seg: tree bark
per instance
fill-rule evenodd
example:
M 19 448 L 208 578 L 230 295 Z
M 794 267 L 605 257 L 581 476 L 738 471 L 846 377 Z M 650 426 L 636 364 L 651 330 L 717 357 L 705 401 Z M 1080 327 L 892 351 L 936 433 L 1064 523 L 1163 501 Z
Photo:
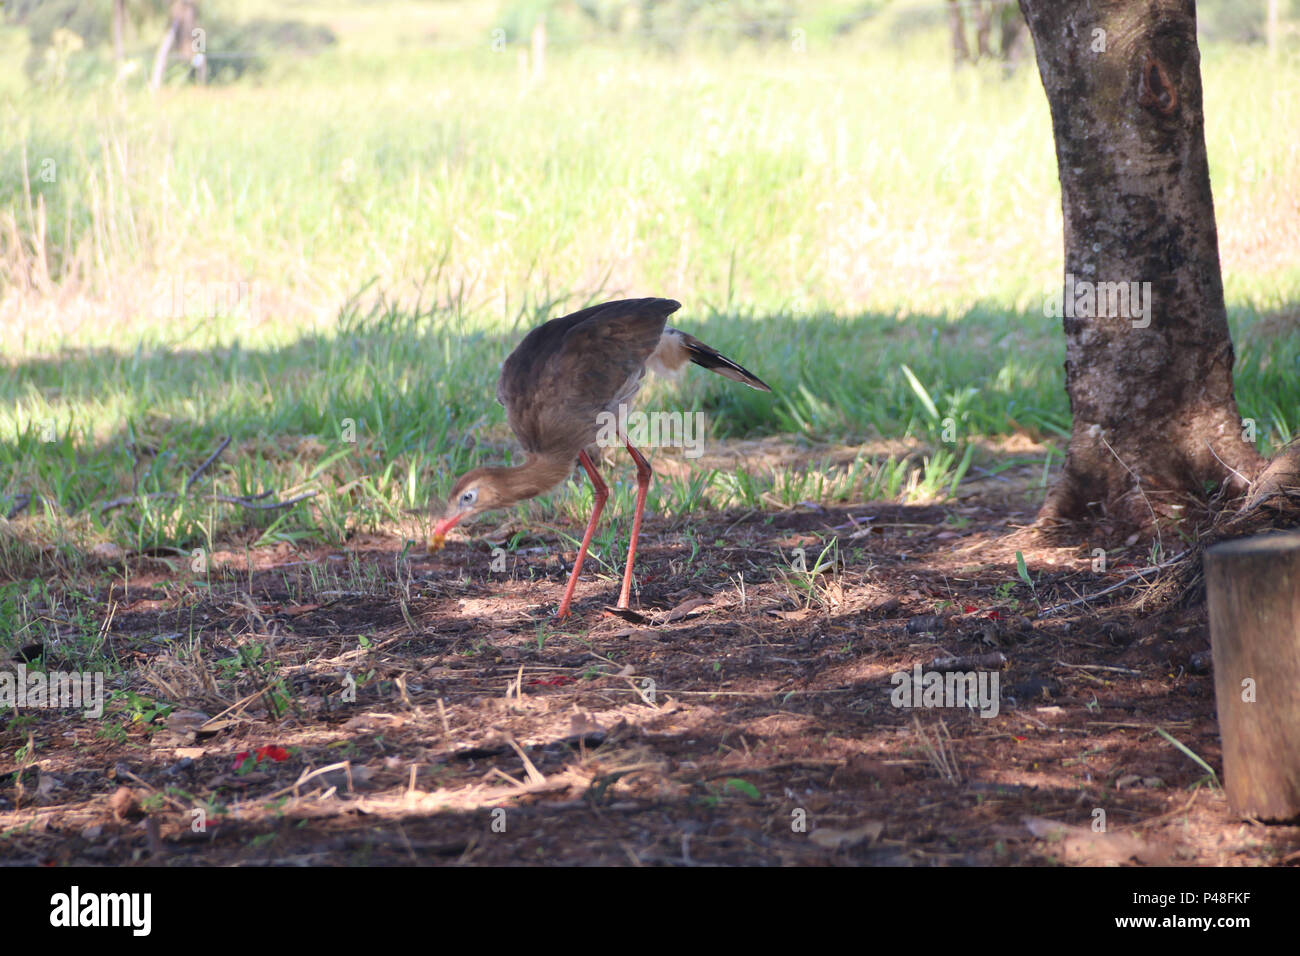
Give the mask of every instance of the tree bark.
M 1040 511 L 1040 525 L 1105 519 L 1125 528 L 1146 529 L 1185 515 L 1185 507 L 1225 484 L 1233 495 L 1242 492 L 1264 462 L 1245 438 L 1233 391 L 1234 354 L 1227 323 L 1205 139 L 1194 0 L 1021 0 L 1052 116 L 1064 217 L 1065 284 L 1059 308 L 1066 336 L 1066 384 L 1074 424 L 1063 471 Z

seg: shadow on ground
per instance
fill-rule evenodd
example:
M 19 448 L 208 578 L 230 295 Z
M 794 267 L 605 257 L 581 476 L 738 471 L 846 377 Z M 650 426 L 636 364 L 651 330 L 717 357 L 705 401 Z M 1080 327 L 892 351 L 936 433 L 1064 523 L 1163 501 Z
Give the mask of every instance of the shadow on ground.
M 1109 571 L 1093 571 L 1091 552 L 1037 547 L 1021 530 L 1031 510 L 972 498 L 940 506 L 862 505 L 795 512 L 714 514 L 682 526 L 649 521 L 638 560 L 637 614 L 609 614 L 618 578 L 589 563 L 571 620 L 551 619 L 572 556 L 520 546 L 496 572 L 488 545 L 465 540 L 436 555 L 402 555 L 399 541 L 358 539 L 349 552 L 272 550 L 217 554 L 211 580 L 145 561 L 101 596 L 116 608 L 103 633 L 123 691 L 101 722 L 46 709 L 7 714 L 0 725 L 0 855 L 11 862 L 146 864 L 843 864 L 908 866 L 990 864 L 1268 864 L 1300 860 L 1300 828 L 1249 826 L 1234 817 L 1207 771 L 1168 742 L 1161 729 L 1216 768 L 1221 765 L 1203 610 L 1141 606 L 1145 585 L 1136 581 L 1094 602 L 1086 597 L 1128 576 L 1142 555 L 1112 553 Z M 961 707 L 895 707 L 893 675 L 919 666 L 998 675 L 996 716 Z M 50 670 L 61 664 L 57 636 L 40 649 Z M 1017 577 L 1016 550 L 1024 553 L 1033 586 Z M 155 698 L 175 706 L 168 716 L 148 711 Z

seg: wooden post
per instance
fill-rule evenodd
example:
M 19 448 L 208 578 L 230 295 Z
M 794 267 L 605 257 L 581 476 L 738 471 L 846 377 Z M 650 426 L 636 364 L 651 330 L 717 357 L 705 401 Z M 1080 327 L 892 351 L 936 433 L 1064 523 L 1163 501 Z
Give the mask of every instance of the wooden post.
M 1300 533 L 1277 533 L 1236 540 L 1213 546 L 1206 554 L 1205 569 L 1213 655 L 1216 698 L 1222 742 L 1225 790 L 1235 812 L 1264 820 L 1281 821 L 1300 817 Z

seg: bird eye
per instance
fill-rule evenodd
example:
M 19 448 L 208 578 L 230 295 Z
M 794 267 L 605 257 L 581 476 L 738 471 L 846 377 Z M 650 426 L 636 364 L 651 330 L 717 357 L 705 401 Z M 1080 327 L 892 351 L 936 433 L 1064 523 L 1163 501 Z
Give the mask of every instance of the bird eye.
M 462 505 L 473 505 L 477 498 L 477 489 L 469 489 L 461 497 L 460 501 Z

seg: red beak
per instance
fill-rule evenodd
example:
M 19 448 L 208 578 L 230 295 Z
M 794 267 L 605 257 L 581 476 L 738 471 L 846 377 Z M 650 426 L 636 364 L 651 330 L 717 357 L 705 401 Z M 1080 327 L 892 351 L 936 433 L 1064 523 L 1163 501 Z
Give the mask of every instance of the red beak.
M 428 551 L 433 551 L 440 550 L 445 544 L 445 539 L 446 533 L 458 523 L 465 515 L 462 513 L 441 520 L 436 524 L 428 546 Z

